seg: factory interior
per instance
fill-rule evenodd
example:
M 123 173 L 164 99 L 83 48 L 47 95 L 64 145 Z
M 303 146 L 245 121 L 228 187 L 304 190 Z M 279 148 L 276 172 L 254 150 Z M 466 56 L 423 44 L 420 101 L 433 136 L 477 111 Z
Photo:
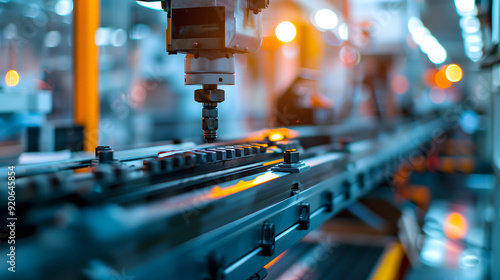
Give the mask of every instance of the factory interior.
M 500 0 L 0 0 L 0 280 L 51 280 L 422 280 L 500 279 Z

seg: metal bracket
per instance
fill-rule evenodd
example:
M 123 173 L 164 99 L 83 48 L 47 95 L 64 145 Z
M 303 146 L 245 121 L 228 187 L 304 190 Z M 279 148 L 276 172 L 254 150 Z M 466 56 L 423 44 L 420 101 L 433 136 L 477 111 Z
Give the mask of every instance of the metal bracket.
M 282 163 L 276 166 L 271 168 L 272 171 L 279 172 L 302 173 L 300 172 L 306 171 L 311 167 L 305 163 L 306 162 L 300 161 L 296 163 L 286 164 L 288 163 Z
M 303 203 L 299 204 L 299 229 L 302 230 L 308 230 L 310 226 L 310 204 L 308 203 Z
M 261 238 L 262 254 L 264 256 L 271 256 L 274 254 L 275 248 L 275 224 L 273 223 L 266 222 L 263 224 L 262 231 L 262 240 Z

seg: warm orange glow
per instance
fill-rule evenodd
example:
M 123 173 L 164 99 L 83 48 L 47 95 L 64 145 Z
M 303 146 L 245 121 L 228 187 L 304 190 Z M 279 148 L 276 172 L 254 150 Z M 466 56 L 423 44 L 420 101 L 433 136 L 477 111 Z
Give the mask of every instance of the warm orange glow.
M 263 267 L 267 269 L 271 267 L 283 257 L 287 251 L 285 251 L 279 255 L 270 262 Z
M 444 224 L 444 232 L 448 238 L 453 239 L 459 239 L 464 237 L 467 233 L 468 229 L 468 225 L 467 221 L 461 214 L 456 212 L 451 212 L 446 218 Z
M 279 160 L 270 161 L 263 163 L 263 166 L 267 166 L 272 165 L 283 162 L 285 160 L 281 159 L 277 159 Z
M 279 176 L 271 172 L 269 172 L 262 175 L 258 176 L 253 180 L 249 181 L 245 181 L 241 180 L 235 185 L 223 188 L 219 186 L 213 187 L 211 192 L 210 197 L 224 197 L 243 191 L 251 188 L 262 183 L 272 180 L 279 177 Z
M 284 135 L 277 133 L 273 133 L 275 134 L 271 134 L 269 138 L 272 141 L 280 141 L 284 139 Z
M 16 86 L 19 82 L 20 81 L 20 77 L 17 71 L 15 70 L 9 70 L 6 75 L 5 77 L 5 81 L 8 86 L 12 87 Z
M 290 42 L 294 40 L 296 36 L 297 32 L 297 31 L 293 23 L 286 21 L 284 21 L 279 24 L 276 28 L 275 33 L 277 38 L 281 41 L 287 43 L 285 42 Z
M 294 138 L 298 136 L 298 132 L 287 128 L 277 128 L 273 129 L 270 129 L 262 130 L 255 132 L 252 133 L 244 140 L 248 142 L 257 141 L 268 141 L 266 140 L 275 141 L 281 141 L 281 140 Z
M 438 87 L 445 89 L 445 88 L 449 88 L 452 84 L 448 79 L 446 76 L 446 74 L 445 69 L 441 69 L 443 70 L 438 71 L 435 76 L 434 79 L 435 82 Z
M 284 139 L 284 136 L 280 134 L 275 133 L 277 134 L 273 134 L 268 138 L 272 141 L 279 141 Z
M 455 64 L 451 64 L 447 66 L 445 72 L 447 79 L 451 82 L 459 82 L 462 78 L 463 74 L 462 69 L 457 65 Z
M 407 92 L 409 88 L 409 82 L 407 78 L 403 75 L 398 75 L 394 77 L 391 82 L 391 88 L 395 94 L 403 94 Z
M 435 79 L 436 73 L 437 75 L 438 70 L 434 68 L 430 68 L 425 70 L 422 77 L 423 81 L 427 86 L 431 87 L 436 86 Z

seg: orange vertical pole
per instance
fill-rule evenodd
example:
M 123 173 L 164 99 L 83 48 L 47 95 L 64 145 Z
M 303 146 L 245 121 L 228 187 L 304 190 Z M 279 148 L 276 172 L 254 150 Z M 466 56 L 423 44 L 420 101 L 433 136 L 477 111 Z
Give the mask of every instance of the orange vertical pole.
M 86 151 L 93 151 L 98 144 L 99 130 L 99 116 L 100 108 L 99 104 L 98 79 L 99 74 L 98 55 L 98 48 L 95 43 L 95 35 L 100 23 L 100 0 L 89 0 L 83 1 L 79 0 L 74 2 L 74 85 L 75 89 L 74 108 L 74 120 L 76 124 L 84 126 L 84 138 L 83 149 Z

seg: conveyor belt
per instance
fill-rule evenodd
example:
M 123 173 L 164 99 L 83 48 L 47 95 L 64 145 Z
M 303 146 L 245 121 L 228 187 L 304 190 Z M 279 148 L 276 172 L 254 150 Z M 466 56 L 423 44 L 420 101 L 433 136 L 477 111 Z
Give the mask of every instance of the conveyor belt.
M 131 275 L 152 279 L 204 279 L 207 274 L 225 275 L 226 280 L 246 279 L 315 228 L 392 175 L 392 171 L 412 152 L 426 153 L 420 148 L 436 135 L 435 131 L 445 132 L 447 124 L 438 120 L 428 123 L 415 123 L 390 132 L 381 132 L 377 137 L 344 145 L 343 150 L 333 144 L 304 150 L 301 157 L 310 169 L 300 174 L 268 171 L 269 167 L 279 162 L 279 156 L 285 147 L 274 149 L 269 142 L 265 153 L 256 154 L 255 160 L 238 162 L 244 158 L 201 164 L 199 174 L 194 166 L 177 163 L 177 169 L 165 170 L 152 167 L 166 156 L 175 161 L 176 153 L 190 154 L 191 163 L 197 159 L 192 150 L 162 153 L 159 159 L 149 156 L 140 168 L 127 166 L 133 170 L 123 179 L 112 163 L 93 164 L 93 173 L 70 175 L 59 182 L 60 188 L 54 192 L 69 191 L 73 199 L 51 196 L 53 188 L 29 198 L 29 189 L 25 189 L 26 193 L 24 213 L 18 223 L 26 225 L 30 234 L 20 240 L 19 252 L 29 254 L 41 249 L 55 252 L 43 258 L 19 263 L 19 279 L 75 279 L 90 271 L 104 275 L 125 266 Z M 271 224 L 275 233 L 268 242 L 275 242 L 274 252 L 264 253 L 263 224 Z M 300 208 L 307 205 L 310 214 L 302 217 L 310 219 L 310 227 L 302 228 L 299 219 Z M 60 236 L 58 245 L 40 239 L 40 233 L 51 231 L 51 236 Z M 25 180 L 34 180 L 32 176 L 26 176 Z M 99 263 L 99 269 L 89 264 Z M 225 146 L 226 152 L 233 149 Z

